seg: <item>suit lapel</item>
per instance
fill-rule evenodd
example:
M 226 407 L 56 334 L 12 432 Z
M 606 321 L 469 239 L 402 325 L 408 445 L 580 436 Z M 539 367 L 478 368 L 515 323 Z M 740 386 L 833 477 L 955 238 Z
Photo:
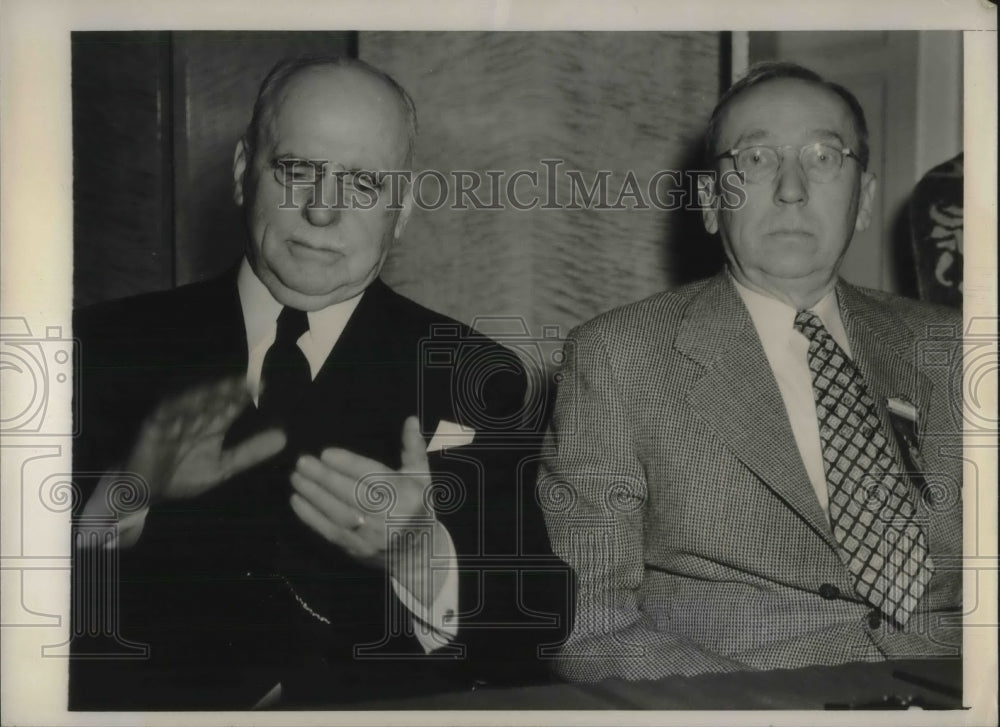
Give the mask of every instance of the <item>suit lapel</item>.
M 852 355 L 880 411 L 880 416 L 884 422 L 888 421 L 886 402 L 888 398 L 902 399 L 916 406 L 918 414 L 918 432 L 925 431 L 925 419 L 930 407 L 932 383 L 929 378 L 918 370 L 915 364 L 916 342 L 913 332 L 884 306 L 879 304 L 853 286 L 841 281 L 837 288 L 839 308 L 852 350 Z
M 392 292 L 377 279 L 368 288 L 313 382 L 307 401 L 303 401 L 300 419 L 311 423 L 298 432 L 309 448 L 343 446 L 395 469 L 399 467 L 402 425 L 407 415 L 416 413 L 418 406 L 418 353 L 409 339 L 399 313 L 392 304 Z
M 345 376 L 349 378 L 352 373 L 359 373 L 355 366 L 369 364 L 387 356 L 391 347 L 391 336 L 385 334 L 393 329 L 387 325 L 385 308 L 388 288 L 377 278 L 364 292 L 361 299 L 323 365 L 315 377 L 316 382 L 336 378 L 343 381 Z
M 815 496 L 797 448 L 780 391 L 748 312 L 726 273 L 713 278 L 690 304 L 675 344 L 677 349 L 704 367 L 703 375 L 690 389 L 688 399 L 693 411 L 712 427 L 730 451 L 817 533 L 831 547 L 835 548 L 827 518 Z
M 219 351 L 226 351 L 238 361 L 240 366 L 245 370 L 248 361 L 247 334 L 237 286 L 238 267 L 226 274 L 221 280 L 217 291 L 218 301 L 217 311 L 220 317 L 220 323 L 210 328 L 206 326 L 206 330 L 211 330 L 217 341 L 217 347 Z

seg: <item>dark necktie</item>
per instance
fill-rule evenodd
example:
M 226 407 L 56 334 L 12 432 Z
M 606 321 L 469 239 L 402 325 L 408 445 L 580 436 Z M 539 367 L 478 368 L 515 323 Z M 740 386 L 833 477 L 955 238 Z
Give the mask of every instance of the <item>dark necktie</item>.
M 261 377 L 261 389 L 258 401 L 260 411 L 267 413 L 281 414 L 289 409 L 304 393 L 311 381 L 311 373 L 308 361 L 297 344 L 298 339 L 309 329 L 308 318 L 305 312 L 288 307 L 284 307 L 278 316 L 275 341 L 266 353 L 263 363 Z
M 840 546 L 841 556 L 854 579 L 857 593 L 899 623 L 905 624 L 929 582 L 934 569 L 928 550 L 925 533 L 914 519 L 915 511 L 908 492 L 909 486 L 892 442 L 884 434 L 874 400 L 868 392 L 861 374 L 825 328 L 821 320 L 810 311 L 798 311 L 793 325 L 809 340 L 808 364 L 812 374 L 821 442 L 829 494 L 829 513 L 834 536 Z

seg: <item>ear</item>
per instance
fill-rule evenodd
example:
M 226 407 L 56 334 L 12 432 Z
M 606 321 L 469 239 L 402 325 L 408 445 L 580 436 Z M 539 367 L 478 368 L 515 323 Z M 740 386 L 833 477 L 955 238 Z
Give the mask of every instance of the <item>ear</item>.
M 860 191 L 855 224 L 855 232 L 861 232 L 865 230 L 869 227 L 871 220 L 871 213 L 877 186 L 877 180 L 874 174 L 866 171 L 862 173 L 860 183 Z
M 234 151 L 233 166 L 233 198 L 237 206 L 243 206 L 244 200 L 244 180 L 248 162 L 249 153 L 246 144 L 245 139 L 241 138 L 237 143 Z
M 715 234 L 718 230 L 718 196 L 715 189 L 715 178 L 711 175 L 703 174 L 698 176 L 697 191 L 699 205 L 701 209 L 704 227 L 709 234 Z
M 413 208 L 412 184 L 407 181 L 403 195 L 403 199 L 401 207 L 397 217 L 394 229 L 394 239 L 399 239 L 407 223 Z

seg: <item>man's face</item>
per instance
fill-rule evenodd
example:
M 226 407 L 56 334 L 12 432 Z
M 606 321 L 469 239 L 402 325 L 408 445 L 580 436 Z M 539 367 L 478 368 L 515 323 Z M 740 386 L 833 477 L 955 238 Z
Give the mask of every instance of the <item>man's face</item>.
M 827 183 L 810 181 L 796 155 L 800 147 L 820 141 L 840 150 L 846 146 L 857 153 L 858 141 L 849 107 L 837 94 L 821 86 L 797 79 L 777 79 L 749 89 L 732 101 L 721 119 L 717 152 L 757 145 L 788 147 L 782 150 L 783 156 L 773 180 L 745 184 L 746 202 L 740 209 L 720 209 L 718 204 L 704 213 L 705 226 L 711 234 L 719 230 L 733 276 L 749 287 L 802 307 L 812 305 L 832 286 L 852 235 L 868 226 L 875 185 L 874 175 L 862 171 L 856 159 L 845 157 L 839 176 Z M 733 170 L 732 160 L 722 159 L 719 172 Z
M 243 141 L 237 144 L 234 162 L 234 198 L 244 208 L 249 237 L 247 255 L 254 272 L 280 303 L 303 310 L 317 310 L 360 294 L 379 274 L 393 240 L 400 234 L 411 206 L 407 197 L 403 211 L 387 209 L 391 201 L 388 184 L 371 209 L 350 208 L 350 199 L 338 194 L 334 171 L 385 171 L 402 169 L 408 145 L 406 120 L 395 93 L 382 81 L 355 69 L 314 67 L 298 73 L 275 94 L 271 116 L 264 118 L 252 154 Z M 311 184 L 288 190 L 277 177 L 285 178 L 281 166 L 275 174 L 276 162 L 294 160 L 311 160 L 322 175 L 322 199 L 314 195 Z

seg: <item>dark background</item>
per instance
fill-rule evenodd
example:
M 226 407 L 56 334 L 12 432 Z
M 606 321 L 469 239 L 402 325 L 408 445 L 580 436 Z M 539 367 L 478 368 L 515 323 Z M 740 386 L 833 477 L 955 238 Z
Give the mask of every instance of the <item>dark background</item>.
M 711 109 L 732 76 L 753 61 L 771 58 L 795 59 L 852 89 L 865 107 L 871 129 L 872 167 L 880 181 L 872 228 L 853 242 L 842 272 L 851 282 L 917 296 L 916 275 L 907 203 L 914 185 L 930 167 L 961 151 L 961 43 L 957 33 L 905 31 L 780 33 L 654 32 L 242 32 L 72 32 L 72 88 L 74 171 L 74 304 L 79 306 L 205 279 L 228 268 L 244 247 L 244 224 L 231 196 L 231 163 L 236 141 L 245 129 L 260 80 L 279 58 L 306 53 L 344 54 L 363 58 L 396 77 L 415 99 L 421 126 L 414 169 L 539 170 L 539 159 L 556 157 L 591 179 L 598 169 L 612 170 L 612 196 L 629 169 L 641 180 L 661 169 L 701 169 L 701 133 Z M 383 275 L 392 287 L 426 305 L 469 323 L 483 316 L 517 316 L 532 334 L 555 324 L 561 331 L 610 308 L 712 273 L 722 262 L 718 241 L 705 236 L 698 211 L 484 210 L 435 210 L 416 210 Z

